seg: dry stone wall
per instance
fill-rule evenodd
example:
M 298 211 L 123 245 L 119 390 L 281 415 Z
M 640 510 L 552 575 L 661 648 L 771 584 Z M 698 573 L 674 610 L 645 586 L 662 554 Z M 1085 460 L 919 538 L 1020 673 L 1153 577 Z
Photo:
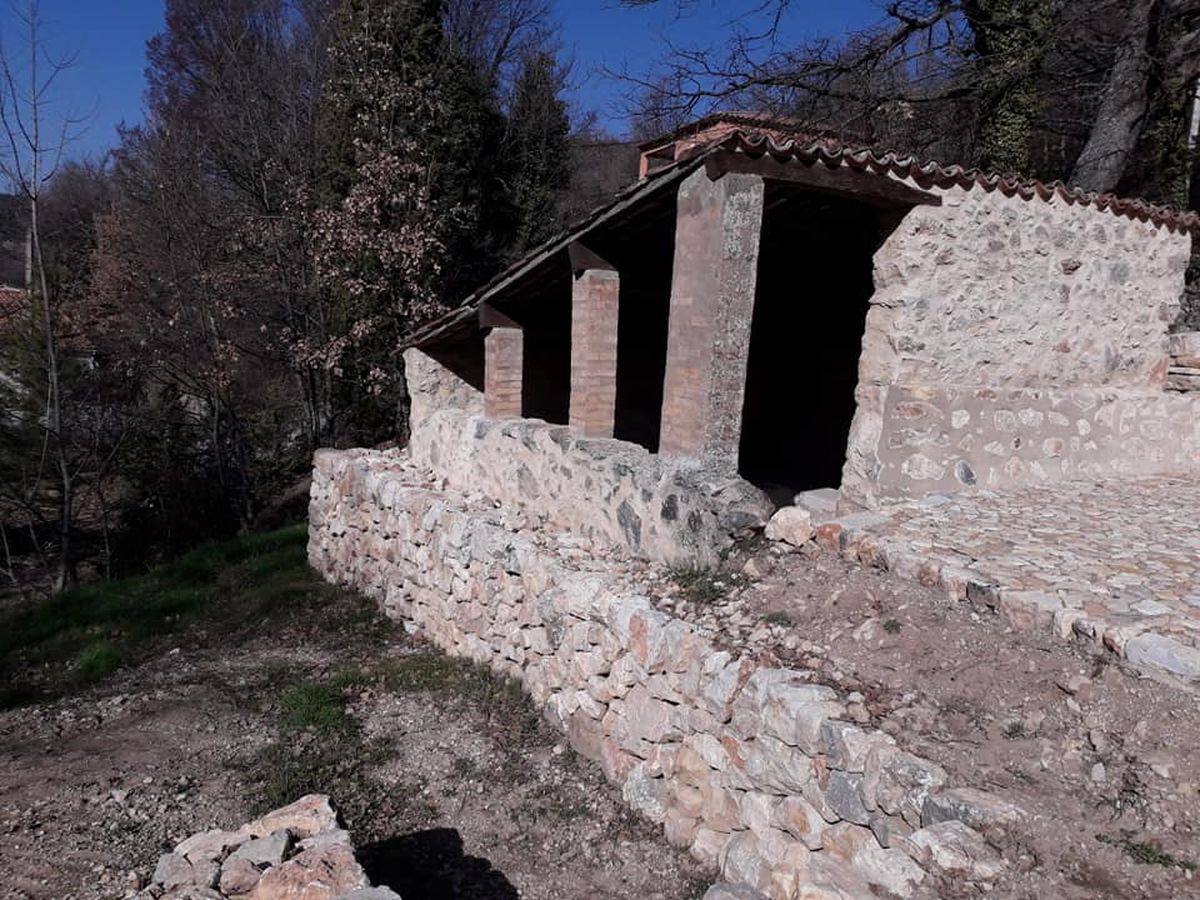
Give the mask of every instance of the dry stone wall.
M 409 349 L 404 354 L 405 379 L 410 399 L 410 421 L 420 423 L 434 411 L 444 408 L 453 408 L 482 415 L 484 408 L 484 396 L 481 387 L 473 385 L 451 368 L 421 350 Z M 460 370 L 470 368 L 469 362 L 464 362 L 467 352 L 459 351 L 458 356 L 454 361 Z M 479 360 L 480 372 L 483 364 Z
M 637 590 L 633 573 L 584 548 L 575 536 L 528 529 L 519 512 L 432 487 L 430 474 L 400 452 L 351 451 L 317 453 L 310 510 L 310 563 L 329 580 L 356 588 L 380 602 L 389 616 L 412 623 L 447 653 L 473 659 L 518 680 L 580 754 L 599 763 L 634 808 L 664 828 L 667 839 L 720 869 L 724 877 L 775 898 L 937 897 L 940 876 L 984 883 L 998 876 L 1002 863 L 979 832 L 1010 828 L 1023 814 L 980 792 L 949 789 L 943 769 L 901 750 L 889 736 L 843 721 L 846 700 L 804 671 L 768 668 L 720 649 L 715 636 L 656 610 Z
M 872 393 L 871 406 L 877 410 L 880 429 L 869 454 L 858 456 L 856 462 L 867 465 L 880 496 L 892 499 L 975 489 L 999 490 L 1084 478 L 1123 477 L 1200 471 L 1200 406 L 1196 398 L 1158 391 L 1153 393 L 1107 389 L 1089 390 L 891 385 Z M 861 414 L 855 428 L 868 427 L 870 420 Z
M 1170 365 L 1167 371 L 1166 390 L 1181 392 L 1200 391 L 1200 332 L 1182 332 L 1173 334 L 1169 338 Z
M 1106 473 L 1159 473 L 1197 469 L 1200 451 L 1192 421 L 1200 411 L 1189 398 L 1172 404 L 1162 398 L 1168 365 L 1167 328 L 1177 315 L 1191 243 L 1190 235 L 1061 200 L 1041 201 L 957 187 L 940 191 L 943 206 L 914 208 L 875 255 L 875 285 L 860 358 L 858 404 L 842 484 L 852 498 L 873 506 L 882 499 L 977 486 L 1004 487 Z
M 450 407 L 431 413 L 415 424 L 410 444 L 413 461 L 435 472 L 445 485 L 457 491 L 479 491 L 503 506 L 524 511 L 532 524 L 567 531 L 599 548 L 620 548 L 634 556 L 659 561 L 694 561 L 710 565 L 740 530 L 764 526 L 774 508 L 764 494 L 745 481 L 688 462 L 663 458 L 629 442 L 581 437 L 566 427 L 528 419 L 493 420 Z

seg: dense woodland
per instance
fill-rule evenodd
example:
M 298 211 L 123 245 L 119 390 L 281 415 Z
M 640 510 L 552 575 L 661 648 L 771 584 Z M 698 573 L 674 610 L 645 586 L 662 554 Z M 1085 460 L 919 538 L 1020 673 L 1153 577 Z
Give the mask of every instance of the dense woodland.
M 29 5 L 28 46 L 4 48 L 0 107 L 7 150 L 0 158 L 17 206 L 5 210 L 5 232 L 31 226 L 31 302 L 0 334 L 0 578 L 20 591 L 61 590 L 78 580 L 126 573 L 216 535 L 251 529 L 287 500 L 317 446 L 374 444 L 403 438 L 406 408 L 399 350 L 405 336 L 635 175 L 631 152 L 564 100 L 572 69 L 555 30 L 551 0 L 167 0 L 165 29 L 148 44 L 145 122 L 122 131 L 109 159 L 73 161 L 62 143 L 74 124 L 53 118 L 54 62 L 35 70 L 20 62 L 40 57 L 35 4 Z M 755 15 L 732 22 L 724 46 L 670 48 L 655 71 L 611 73 L 627 85 L 635 137 L 659 132 L 715 109 L 751 109 L 874 145 L 1197 209 L 1196 96 L 1200 62 L 1200 0 L 903 0 L 888 5 L 870 31 L 795 47 L 782 39 L 779 22 L 804 10 L 791 0 L 766 0 Z M 699 3 L 710 0 L 625 0 L 625 6 Z

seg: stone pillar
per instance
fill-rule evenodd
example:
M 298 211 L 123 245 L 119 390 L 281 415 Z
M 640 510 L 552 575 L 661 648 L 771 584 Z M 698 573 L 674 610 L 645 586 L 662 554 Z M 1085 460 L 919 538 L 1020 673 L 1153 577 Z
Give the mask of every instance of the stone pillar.
M 578 273 L 573 285 L 572 304 L 571 345 L 570 426 L 586 436 L 604 438 L 613 436 L 615 407 L 619 300 L 619 274 L 615 271 L 591 267 Z
M 751 326 L 754 307 L 763 206 L 764 184 L 759 176 L 730 173 L 713 182 L 702 168 L 683 182 L 679 191 L 660 443 L 660 454 L 694 458 L 732 474 L 736 473 Z
M 488 418 L 519 418 L 522 414 L 523 357 L 523 331 L 517 327 L 497 327 L 492 328 L 485 339 L 485 371 L 484 413 Z

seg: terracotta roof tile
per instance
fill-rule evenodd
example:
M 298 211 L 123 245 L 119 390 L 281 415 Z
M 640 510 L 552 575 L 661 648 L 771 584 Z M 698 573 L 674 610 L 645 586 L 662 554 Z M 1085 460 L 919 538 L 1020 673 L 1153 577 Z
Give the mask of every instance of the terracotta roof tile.
M 26 311 L 28 304 L 26 293 L 23 289 L 0 285 L 0 334 L 6 333 L 14 326 L 17 321 Z
M 718 146 L 758 157 L 768 155 L 781 160 L 795 160 L 812 164 L 819 162 L 832 167 L 845 165 L 853 169 L 910 178 L 922 186 L 980 188 L 1022 198 L 1048 200 L 1057 197 L 1068 203 L 1085 205 L 1120 216 L 1160 224 L 1177 231 L 1200 232 L 1200 212 L 1178 210 L 1139 199 L 1119 197 L 1110 193 L 1095 193 L 1057 181 L 1048 183 L 932 161 L 921 161 L 913 156 L 847 145 L 832 139 L 779 141 L 771 137 L 740 132 L 721 141 Z M 700 153 L 708 153 L 712 148 L 707 146 Z

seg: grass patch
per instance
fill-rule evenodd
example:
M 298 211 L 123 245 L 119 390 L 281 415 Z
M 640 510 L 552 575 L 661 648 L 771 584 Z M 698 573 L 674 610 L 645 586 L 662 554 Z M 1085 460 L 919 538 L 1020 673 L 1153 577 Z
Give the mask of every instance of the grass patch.
M 902 625 L 897 619 L 887 619 L 882 623 L 882 627 L 885 632 L 892 635 L 898 634 L 902 629 Z
M 695 603 L 705 605 L 715 603 L 725 598 L 731 588 L 738 579 L 736 575 L 718 570 L 692 565 L 679 565 L 669 569 L 667 573 L 670 580 L 680 588 L 684 598 Z
M 1133 767 L 1128 767 L 1123 771 L 1119 789 L 1115 796 L 1103 796 L 1096 805 L 1110 807 L 1114 821 L 1130 812 L 1137 814 L 1145 826 L 1149 803 L 1145 784 Z
M 107 641 L 100 641 L 85 648 L 78 656 L 76 667 L 79 679 L 84 682 L 98 681 L 119 669 L 122 664 L 123 658 L 120 650 Z
M 345 710 L 344 689 L 333 683 L 308 683 L 293 686 L 285 691 L 282 698 L 286 724 L 293 728 L 309 728 L 323 732 L 344 731 L 351 722 Z
M 1019 720 L 1013 720 L 1006 724 L 1003 731 L 1003 735 L 1008 739 L 1013 740 L 1024 738 L 1026 734 L 1024 723 Z
M 302 524 L 275 531 L 206 544 L 175 561 L 135 577 L 91 585 L 48 599 L 29 602 L 0 613 L 0 678 L 11 685 L 0 693 L 0 707 L 9 707 L 51 697 L 63 691 L 99 681 L 122 666 L 135 665 L 177 644 L 184 633 L 193 647 L 216 641 L 228 643 L 259 631 L 265 619 L 275 624 L 340 625 L 347 615 L 334 609 L 339 590 L 324 583 L 307 567 L 307 529 Z M 365 629 L 377 615 L 363 605 L 364 613 L 350 617 L 347 626 L 352 630 Z
M 509 739 L 521 740 L 534 736 L 542 726 L 542 721 L 531 700 L 517 681 L 497 674 L 486 667 L 466 659 L 449 657 L 432 650 L 419 650 L 379 668 L 371 677 L 380 681 L 387 689 L 397 692 L 420 692 L 440 694 L 474 706 L 484 713 L 492 730 L 501 732 Z
M 336 797 L 343 808 L 362 805 L 364 795 L 371 791 L 366 769 L 395 755 L 396 749 L 388 740 L 363 742 L 355 735 L 345 740 L 283 741 L 269 745 L 253 757 L 240 775 L 254 797 L 253 808 L 259 814 L 285 806 L 308 793 L 326 793 Z M 399 792 L 392 800 L 406 809 L 413 805 L 413 798 Z
M 321 681 L 295 681 L 294 673 L 283 671 L 272 673 L 284 735 L 251 759 L 242 776 L 256 800 L 255 806 L 263 811 L 287 804 L 306 793 L 329 793 L 354 809 L 370 795 L 370 767 L 388 761 L 396 752 L 388 741 L 367 740 L 346 707 L 351 691 L 371 684 L 396 693 L 422 693 L 436 695 L 440 704 L 464 706 L 480 714 L 484 726 L 506 751 L 485 771 L 463 756 L 451 763 L 459 777 L 517 782 L 527 777 L 527 768 L 517 749 L 547 727 L 517 681 L 497 675 L 473 661 L 448 657 L 434 650 L 415 649 L 400 658 L 364 667 L 347 668 Z M 415 789 L 411 794 L 394 796 L 387 802 L 414 827 L 430 821 L 437 813 Z
M 1175 856 L 1148 842 L 1134 840 L 1134 833 L 1123 829 L 1118 836 L 1099 834 L 1095 836 L 1098 841 L 1120 848 L 1130 858 L 1139 864 L 1148 865 L 1155 865 L 1167 868 L 1178 868 L 1187 872 L 1196 871 L 1198 867 L 1196 862 Z

